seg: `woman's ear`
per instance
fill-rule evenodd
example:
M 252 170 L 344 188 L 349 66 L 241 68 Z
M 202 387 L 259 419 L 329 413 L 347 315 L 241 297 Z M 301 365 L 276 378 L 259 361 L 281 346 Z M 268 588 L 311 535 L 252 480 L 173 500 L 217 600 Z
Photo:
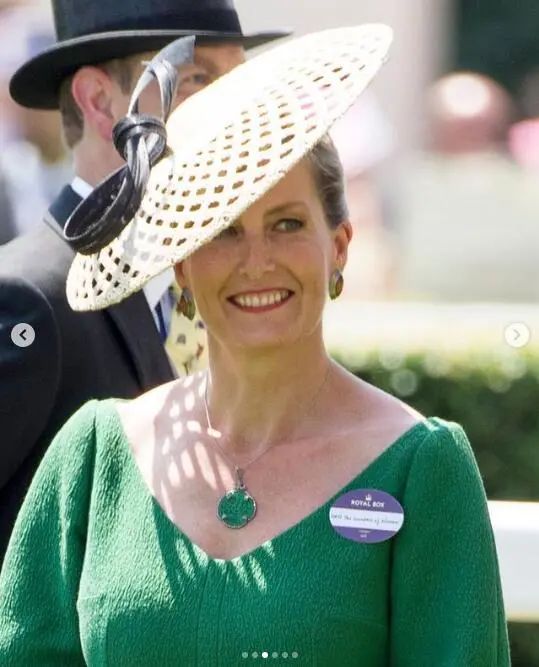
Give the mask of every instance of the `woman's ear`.
M 333 232 L 334 252 L 333 260 L 342 270 L 346 264 L 347 260 L 347 256 L 348 246 L 353 236 L 353 228 L 349 220 L 343 220 Z
M 182 290 L 186 286 L 186 282 L 184 270 L 184 261 L 175 264 L 173 268 L 174 268 L 175 278 L 178 285 Z
M 79 69 L 73 77 L 71 88 L 73 97 L 80 110 L 84 120 L 84 125 L 98 133 L 101 138 L 107 141 L 112 141 L 112 133 L 116 120 L 113 113 L 114 97 L 118 95 L 117 87 L 109 75 L 101 69 L 91 66 L 86 66 Z

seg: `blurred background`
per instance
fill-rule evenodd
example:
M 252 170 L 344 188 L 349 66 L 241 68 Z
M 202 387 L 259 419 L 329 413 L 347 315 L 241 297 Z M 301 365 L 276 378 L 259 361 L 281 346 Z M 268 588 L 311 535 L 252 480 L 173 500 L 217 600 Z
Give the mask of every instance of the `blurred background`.
M 333 356 L 362 378 L 401 398 L 421 411 L 460 423 L 468 434 L 484 480 L 496 537 L 509 624 L 513 665 L 525 667 L 539 666 L 539 21 L 539 5 L 531 0 L 509 3 L 502 0 L 339 0 L 325 1 L 273 0 L 269 3 L 236 0 L 244 32 L 279 26 L 293 27 L 296 36 L 313 30 L 366 22 L 387 22 L 396 32 L 391 59 L 370 89 L 331 131 L 344 163 L 354 235 L 345 272 L 343 295 L 327 306 L 324 322 L 327 343 Z M 48 4 L 0 0 L 0 244 L 26 231 L 27 222 L 38 218 L 27 211 L 44 210 L 71 173 L 69 158 L 63 146 L 57 113 L 23 110 L 8 98 L 7 81 L 18 64 L 54 41 Z M 200 322 L 188 323 L 177 315 L 166 347 L 182 374 L 205 365 L 204 328 Z

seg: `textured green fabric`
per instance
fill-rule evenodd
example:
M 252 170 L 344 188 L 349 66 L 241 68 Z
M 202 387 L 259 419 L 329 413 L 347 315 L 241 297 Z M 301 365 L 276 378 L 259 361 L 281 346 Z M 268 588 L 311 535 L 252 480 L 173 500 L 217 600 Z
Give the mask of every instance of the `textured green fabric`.
M 332 498 L 294 526 L 245 555 L 228 561 L 210 558 L 170 521 L 149 492 L 134 460 L 114 406 L 115 399 L 89 401 L 74 414 L 56 436 L 36 474 L 16 523 L 0 579 L 0 665 L 29 667 L 82 665 L 122 667 L 232 666 L 254 664 L 383 667 L 503 667 L 510 665 L 507 631 L 496 551 L 483 484 L 466 434 L 460 425 L 434 416 L 412 427 Z M 376 544 L 358 543 L 338 535 L 329 522 L 329 508 L 338 495 L 355 488 L 375 488 L 394 495 L 405 509 L 404 527 L 392 539 Z

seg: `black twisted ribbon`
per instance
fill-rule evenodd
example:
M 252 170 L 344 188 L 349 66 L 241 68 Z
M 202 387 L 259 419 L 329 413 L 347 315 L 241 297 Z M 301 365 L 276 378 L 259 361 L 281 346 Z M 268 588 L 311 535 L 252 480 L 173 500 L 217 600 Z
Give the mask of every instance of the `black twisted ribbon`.
M 81 201 L 68 220 L 63 231 L 64 238 L 79 253 L 85 255 L 96 253 L 115 239 L 132 219 L 140 207 L 153 166 L 163 155 L 167 142 L 166 124 L 177 87 L 179 66 L 193 61 L 195 36 L 181 37 L 165 47 L 148 63 L 133 92 L 127 114 L 113 128 L 113 141 L 117 150 L 127 163 L 99 184 L 88 197 Z M 161 118 L 139 113 L 139 97 L 154 77 L 159 84 L 161 103 Z

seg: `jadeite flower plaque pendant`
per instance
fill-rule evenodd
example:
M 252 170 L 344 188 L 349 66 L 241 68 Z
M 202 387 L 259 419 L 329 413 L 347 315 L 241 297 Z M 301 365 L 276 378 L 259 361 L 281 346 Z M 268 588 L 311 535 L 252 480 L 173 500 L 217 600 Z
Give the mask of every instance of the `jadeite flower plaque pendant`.
M 256 513 L 256 503 L 254 498 L 250 495 L 245 486 L 243 480 L 243 470 L 236 467 L 237 480 L 236 487 L 232 490 L 226 493 L 219 501 L 217 512 L 219 519 L 230 528 L 240 528 L 244 526 L 253 519 Z

